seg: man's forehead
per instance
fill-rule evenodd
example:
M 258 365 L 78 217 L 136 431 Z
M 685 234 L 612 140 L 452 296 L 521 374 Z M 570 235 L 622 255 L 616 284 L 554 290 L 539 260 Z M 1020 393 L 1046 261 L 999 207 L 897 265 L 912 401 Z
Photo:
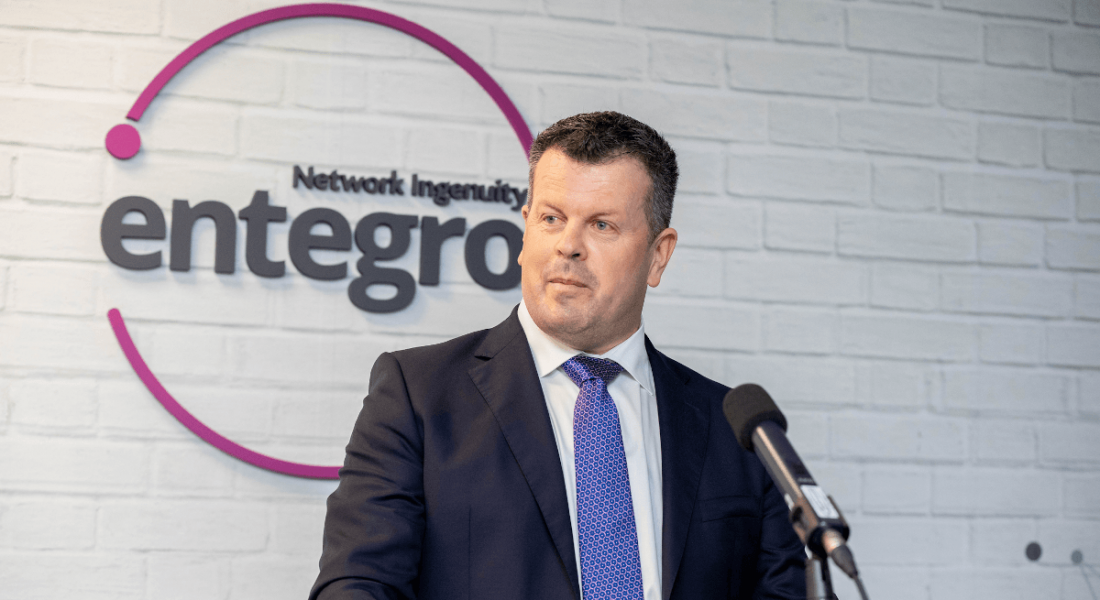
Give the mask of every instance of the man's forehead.
M 555 147 L 546 151 L 537 162 L 532 178 L 530 198 L 534 201 L 537 197 L 538 182 L 542 180 L 543 185 L 579 183 L 586 186 L 596 187 L 600 183 L 616 183 L 618 189 L 624 193 L 637 182 L 641 182 L 645 190 L 641 192 L 643 200 L 652 184 L 647 172 L 641 160 L 631 154 L 621 154 L 611 159 L 595 163 L 574 159 L 559 148 Z
M 540 205 L 553 207 L 560 210 L 567 207 L 558 205 L 564 202 L 572 209 L 608 214 L 621 211 L 630 212 L 637 210 L 644 215 L 646 198 L 650 182 L 642 164 L 638 159 L 628 154 L 602 163 L 579 162 L 557 149 L 554 154 L 545 153 L 537 164 L 531 187 L 530 199 L 532 208 Z M 568 195 L 559 197 L 555 194 L 555 190 L 568 191 Z

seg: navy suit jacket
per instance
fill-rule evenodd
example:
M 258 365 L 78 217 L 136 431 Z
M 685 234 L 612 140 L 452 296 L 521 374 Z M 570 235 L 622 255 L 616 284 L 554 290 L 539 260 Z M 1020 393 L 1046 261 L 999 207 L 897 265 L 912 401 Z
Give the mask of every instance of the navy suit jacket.
M 310 599 L 366 599 L 527 600 L 580 599 L 579 580 L 563 476 L 549 416 L 529 346 L 515 311 L 501 325 L 436 345 L 383 354 L 373 367 L 368 395 L 351 437 L 337 490 L 329 497 L 320 570 Z M 787 508 L 757 457 L 739 446 L 720 409 L 727 389 L 657 352 L 647 338 L 646 347 L 655 380 L 661 438 L 663 493 L 662 573 L 663 599 L 762 598 L 805 599 L 804 551 L 787 519 Z

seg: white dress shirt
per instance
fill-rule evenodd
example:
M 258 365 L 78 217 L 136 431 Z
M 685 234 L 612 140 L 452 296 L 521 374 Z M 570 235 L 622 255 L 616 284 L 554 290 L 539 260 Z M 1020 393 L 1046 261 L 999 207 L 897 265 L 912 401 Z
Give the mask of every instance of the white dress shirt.
M 623 367 L 623 372 L 607 387 L 618 411 L 628 472 L 638 540 L 644 600 L 661 600 L 661 538 L 663 517 L 660 431 L 653 376 L 644 343 L 644 324 L 630 337 L 604 354 L 593 356 L 614 361 Z M 586 354 L 565 345 L 546 334 L 535 324 L 525 304 L 520 302 L 518 316 L 531 349 L 551 420 L 564 477 L 578 573 L 581 573 L 577 511 L 573 425 L 574 409 L 580 389 L 564 372 L 560 365 L 578 354 Z

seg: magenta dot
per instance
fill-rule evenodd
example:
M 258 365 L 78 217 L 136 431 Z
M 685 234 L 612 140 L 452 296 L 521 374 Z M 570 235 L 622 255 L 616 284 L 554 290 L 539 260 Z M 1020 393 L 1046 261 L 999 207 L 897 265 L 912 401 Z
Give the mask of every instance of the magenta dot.
M 105 144 L 109 153 L 116 158 L 125 160 L 131 158 L 139 152 L 141 145 L 141 140 L 139 132 L 131 124 L 119 124 L 110 129 L 106 137 Z

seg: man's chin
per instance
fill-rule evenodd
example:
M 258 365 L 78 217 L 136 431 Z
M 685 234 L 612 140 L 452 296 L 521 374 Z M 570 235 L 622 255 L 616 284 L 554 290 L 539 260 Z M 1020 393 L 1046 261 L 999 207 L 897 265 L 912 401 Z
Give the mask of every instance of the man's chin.
M 580 310 L 576 307 L 558 303 L 546 303 L 550 306 L 542 306 L 539 310 L 529 311 L 538 326 L 546 333 L 562 341 L 566 341 L 591 330 L 592 324 L 587 312 Z

